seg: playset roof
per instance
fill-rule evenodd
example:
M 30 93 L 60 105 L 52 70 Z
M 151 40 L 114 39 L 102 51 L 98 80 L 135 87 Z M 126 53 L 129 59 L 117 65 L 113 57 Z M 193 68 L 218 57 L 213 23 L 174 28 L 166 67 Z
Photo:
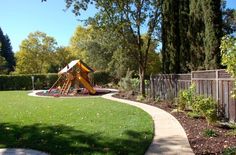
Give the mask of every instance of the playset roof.
M 92 69 L 86 64 L 81 60 L 74 60 L 72 61 L 65 67 L 60 71 L 57 73 L 60 75 L 66 73 L 71 69 L 72 69 L 72 68 L 77 66 L 78 67 L 84 71 L 89 73 L 90 72 L 94 72 L 94 70 Z

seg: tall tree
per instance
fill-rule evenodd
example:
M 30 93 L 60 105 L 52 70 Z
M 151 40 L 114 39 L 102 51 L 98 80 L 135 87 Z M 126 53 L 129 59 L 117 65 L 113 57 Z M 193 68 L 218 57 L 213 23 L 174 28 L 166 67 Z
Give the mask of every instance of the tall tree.
M 91 25 L 85 28 L 78 26 L 72 38 L 71 37 L 70 49 L 73 49 L 73 51 L 77 51 L 77 56 L 88 64 L 96 70 L 105 71 L 109 72 L 113 77 L 119 79 L 125 75 L 127 71 L 127 65 L 130 70 L 134 70 L 137 71 L 137 61 L 133 59 L 133 58 L 128 49 L 125 47 L 126 45 L 123 40 L 117 32 L 110 28 L 106 27 L 101 28 L 96 25 Z
M 87 62 L 88 57 L 87 55 L 86 46 L 84 45 L 89 38 L 90 30 L 90 29 L 85 28 L 81 26 L 78 26 L 75 31 L 73 35 L 70 40 L 69 49 L 76 57 L 84 61 L 85 62 Z
M 192 71 L 193 70 L 204 69 L 204 63 L 203 63 L 205 59 L 204 44 L 203 38 L 205 37 L 205 33 L 204 32 L 205 26 L 203 18 L 203 14 L 202 5 L 201 1 L 197 0 L 191 0 L 190 3 L 189 23 L 188 37 L 190 46 L 190 62 L 188 65 Z
M 214 69 L 220 67 L 220 52 L 219 48 L 220 44 L 220 40 L 222 36 L 222 19 L 221 0 L 206 0 L 202 1 L 196 0 L 163 0 L 162 9 L 162 40 L 163 46 L 162 51 L 163 65 L 163 69 L 165 73 L 178 73 L 187 72 L 191 70 L 206 69 Z
M 204 18 L 205 30 L 205 37 L 203 41 L 204 41 L 205 58 L 204 67 L 206 69 L 216 69 L 220 67 L 221 60 L 220 51 L 220 44 L 223 33 L 222 32 L 222 19 L 221 4 L 221 0 L 205 0 L 200 2 L 202 2 L 203 17 Z
M 180 73 L 185 73 L 190 71 L 190 69 L 188 65 L 190 62 L 190 54 L 189 50 L 190 48 L 188 36 L 188 32 L 189 16 L 189 0 L 180 0 L 179 3 L 179 23 L 178 21 L 179 29 L 179 43 L 179 56 L 180 70 L 179 68 Z
M 95 4 L 99 11 L 96 15 L 91 21 L 96 22 L 100 26 L 105 26 L 103 25 L 109 26 L 119 33 L 121 37 L 125 40 L 128 46 L 132 52 L 138 63 L 139 68 L 140 86 L 141 95 L 145 95 L 145 89 L 144 78 L 147 66 L 148 54 L 150 46 L 151 41 L 154 37 L 158 37 L 157 33 L 160 15 L 160 0 L 129 0 L 125 1 L 109 0 L 110 1 L 104 0 L 85 0 L 87 1 L 81 0 L 66 0 L 67 7 L 74 6 L 74 13 L 79 15 L 81 9 L 86 10 L 91 2 Z M 142 52 L 143 41 L 141 36 L 142 34 L 142 29 L 143 25 L 147 27 L 147 32 L 146 30 L 148 41 L 145 48 L 145 52 Z
M 189 46 L 187 36 L 188 28 L 189 0 L 163 0 L 162 7 L 162 40 L 163 46 L 162 50 L 163 60 L 163 71 L 166 73 L 174 73 L 187 72 L 188 70 L 187 65 L 186 65 L 189 60 Z
M 15 70 L 15 68 L 14 70 L 16 64 L 14 54 L 12 50 L 12 48 L 10 40 L 8 36 L 9 35 L 4 35 L 2 30 L 0 27 L 0 44 L 1 42 L 0 51 L 0 56 L 4 57 L 7 63 L 8 73 Z
M 55 39 L 42 32 L 38 32 L 31 33 L 29 34 L 27 39 L 23 40 L 20 46 L 20 50 L 21 51 L 17 52 L 16 58 L 17 56 L 17 61 L 16 72 L 19 73 L 27 74 L 40 73 L 44 73 L 48 72 L 49 69 L 53 60 L 54 60 L 52 56 L 54 56 L 53 53 L 55 51 L 56 47 L 56 43 Z

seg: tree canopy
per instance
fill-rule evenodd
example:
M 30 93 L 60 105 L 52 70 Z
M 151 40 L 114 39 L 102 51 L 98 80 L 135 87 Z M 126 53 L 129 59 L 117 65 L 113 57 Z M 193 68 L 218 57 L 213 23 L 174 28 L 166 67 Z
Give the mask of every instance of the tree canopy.
M 51 62 L 53 59 L 52 55 L 55 51 L 56 45 L 57 44 L 54 38 L 49 36 L 46 34 L 42 32 L 36 31 L 38 32 L 31 33 L 29 34 L 27 39 L 23 40 L 20 46 L 20 50 L 18 51 L 16 56 L 17 58 L 17 63 L 16 72 L 19 73 L 29 74 L 36 73 L 45 73 L 49 70 Z
M 87 1 L 81 0 L 66 0 L 67 8 L 73 7 L 73 12 L 77 15 L 79 15 L 81 10 L 85 10 L 90 6 L 88 5 L 92 3 L 97 7 L 99 11 L 93 18 L 88 19 L 87 23 L 95 25 L 102 28 L 106 27 L 112 29 L 117 32 L 124 41 L 126 45 L 127 50 L 132 53 L 133 57 L 135 58 L 138 63 L 140 82 L 140 89 L 143 95 L 145 94 L 144 82 L 144 78 L 147 66 L 148 55 L 151 42 L 150 40 L 159 39 L 159 34 L 158 36 L 159 31 L 160 13 L 160 5 L 161 5 L 159 0 L 130 0 L 124 1 L 108 0 L 85 0 Z M 145 45 L 142 37 L 143 32 L 146 33 L 147 42 Z M 142 27 L 146 26 L 146 31 L 142 32 Z

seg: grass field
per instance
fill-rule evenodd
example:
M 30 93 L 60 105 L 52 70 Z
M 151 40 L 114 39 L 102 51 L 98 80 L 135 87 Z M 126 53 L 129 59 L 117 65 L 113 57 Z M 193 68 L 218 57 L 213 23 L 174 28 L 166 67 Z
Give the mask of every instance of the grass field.
M 0 148 L 29 148 L 43 151 L 52 154 L 123 154 L 130 154 L 139 155 L 143 154 L 151 142 L 153 135 L 153 122 L 150 116 L 142 110 L 125 104 L 99 98 L 61 99 L 63 98 L 40 98 L 27 96 L 27 92 L 23 91 L 0 91 Z

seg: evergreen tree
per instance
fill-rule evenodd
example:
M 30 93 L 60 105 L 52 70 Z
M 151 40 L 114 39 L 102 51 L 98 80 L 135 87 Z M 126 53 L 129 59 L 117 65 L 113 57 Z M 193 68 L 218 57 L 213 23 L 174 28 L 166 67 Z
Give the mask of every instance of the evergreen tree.
M 162 39 L 163 47 L 162 51 L 163 59 L 163 69 L 164 73 L 178 73 L 179 71 L 179 39 L 178 41 L 179 36 L 178 17 L 178 8 L 179 0 L 173 1 L 175 0 L 163 0 L 162 9 Z
M 204 21 L 203 18 L 203 12 L 201 4 L 201 1 L 197 0 L 191 0 L 190 3 L 189 23 L 189 25 L 188 36 L 190 48 L 190 61 L 188 65 L 191 70 L 205 69 L 204 68 L 204 63 L 203 63 L 205 59 L 204 46 L 203 38 L 205 37 L 204 31 L 205 27 Z
M 188 64 L 189 64 L 190 60 L 190 55 L 189 48 L 190 50 L 189 44 L 188 33 L 189 15 L 189 0 L 180 0 L 179 5 L 179 42 L 180 40 L 179 48 L 180 52 L 179 50 L 180 68 L 180 73 L 185 73 L 190 71 Z
M 0 51 L 0 56 L 4 57 L 7 62 L 8 74 L 10 71 L 14 71 L 14 68 L 16 64 L 14 54 L 12 50 L 12 48 L 10 40 L 8 36 L 9 35 L 4 35 L 2 30 L 1 29 L 0 27 L 0 40 L 1 44 Z
M 162 9 L 162 40 L 163 46 L 162 51 L 163 65 L 163 69 L 164 73 L 178 73 L 189 72 L 190 70 L 209 69 L 214 69 L 220 67 L 220 51 L 219 47 L 221 38 L 223 33 L 222 28 L 222 19 L 221 0 L 206 0 L 202 1 L 198 0 L 163 0 Z
M 11 43 L 9 38 L 8 35 L 5 35 L 5 41 L 4 45 L 5 43 L 5 47 L 6 53 L 2 56 L 5 56 L 6 61 L 8 62 L 8 66 L 9 72 L 12 71 L 16 70 L 14 69 L 16 65 L 15 57 L 14 56 L 14 52 L 13 54 Z
M 188 28 L 188 22 L 189 4 L 189 0 L 164 0 L 162 6 L 162 40 L 163 46 L 162 50 L 163 62 L 163 72 L 166 73 L 174 73 L 187 72 L 188 70 L 187 65 L 186 65 L 190 58 L 189 57 L 189 45 L 187 36 Z
M 221 0 L 205 0 L 200 2 L 202 2 L 203 13 L 205 28 L 205 36 L 204 40 L 205 60 L 204 65 L 205 69 L 216 69 L 220 67 L 220 58 L 221 60 L 220 51 L 220 44 L 222 36 L 222 21 L 221 4 Z

